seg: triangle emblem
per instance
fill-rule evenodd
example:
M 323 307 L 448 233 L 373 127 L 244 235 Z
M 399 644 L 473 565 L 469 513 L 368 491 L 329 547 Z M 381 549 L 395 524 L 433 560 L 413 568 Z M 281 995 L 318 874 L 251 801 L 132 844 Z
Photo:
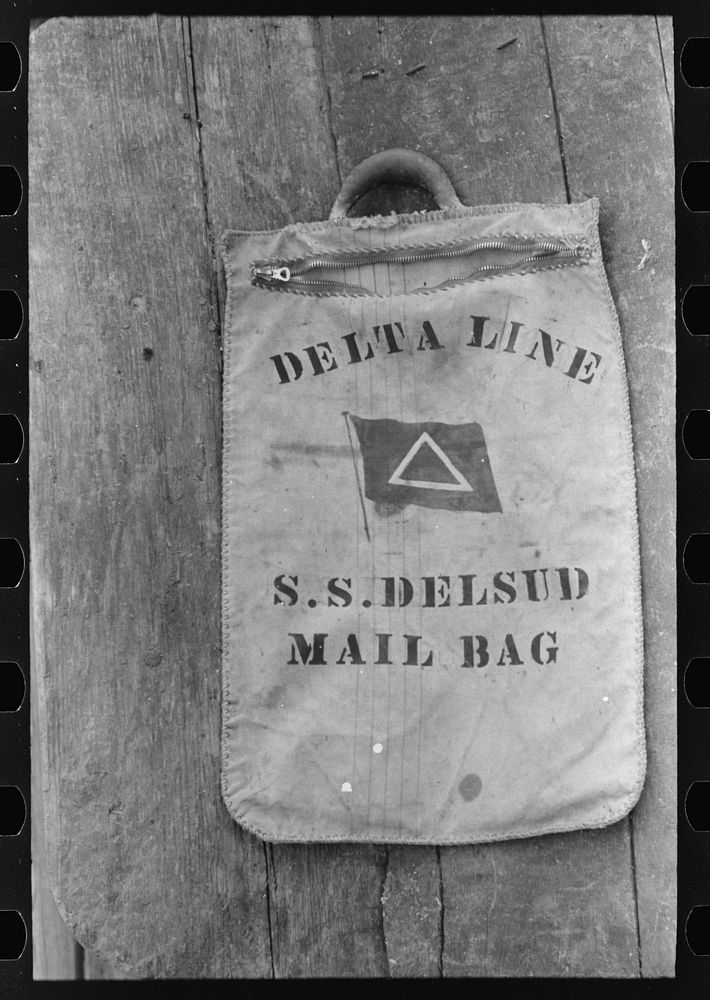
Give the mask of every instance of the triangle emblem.
M 388 481 L 390 485 L 413 487 L 428 489 L 464 492 L 473 492 L 473 488 L 440 447 L 427 432 L 423 432 L 411 447 L 390 477 Z M 455 481 L 450 483 L 422 480 L 405 479 L 403 475 L 416 456 L 425 445 L 433 451 Z

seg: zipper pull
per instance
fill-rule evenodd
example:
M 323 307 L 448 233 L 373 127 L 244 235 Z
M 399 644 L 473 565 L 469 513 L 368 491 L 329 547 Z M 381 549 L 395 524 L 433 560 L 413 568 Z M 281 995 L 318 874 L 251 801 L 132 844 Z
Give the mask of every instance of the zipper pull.
M 266 282 L 277 281 L 286 282 L 290 281 L 291 275 L 290 269 L 286 266 L 264 265 L 253 265 L 251 270 L 254 281 L 268 281 Z

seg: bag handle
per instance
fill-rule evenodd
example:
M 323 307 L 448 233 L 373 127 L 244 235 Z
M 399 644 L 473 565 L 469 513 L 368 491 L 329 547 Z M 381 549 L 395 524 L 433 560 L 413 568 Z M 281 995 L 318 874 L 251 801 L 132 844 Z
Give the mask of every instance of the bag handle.
M 357 199 L 371 189 L 385 182 L 405 183 L 410 182 L 430 191 L 441 208 L 464 208 L 450 180 L 441 166 L 424 154 L 409 149 L 393 148 L 374 154 L 357 165 L 346 177 L 329 216 L 331 220 L 344 218 Z

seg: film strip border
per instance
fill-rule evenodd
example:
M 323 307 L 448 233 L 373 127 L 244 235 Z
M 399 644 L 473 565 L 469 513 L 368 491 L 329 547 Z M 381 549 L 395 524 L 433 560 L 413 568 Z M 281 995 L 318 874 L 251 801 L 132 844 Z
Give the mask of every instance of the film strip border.
M 687 975 L 710 984 L 710 618 L 707 611 L 710 592 L 710 384 L 708 363 L 710 346 L 710 17 L 705 9 L 702 14 L 686 12 L 674 19 L 676 101 L 677 345 L 678 568 L 679 682 L 679 908 L 677 973 L 681 982 Z
M 29 680 L 28 404 L 28 372 L 27 155 L 27 16 L 22 4 L 5 3 L 0 13 L 0 873 L 0 977 L 5 988 L 18 994 L 31 977 L 30 794 L 29 744 L 30 739 Z
M 710 615 L 707 608 L 710 595 L 710 15 L 703 4 L 659 4 L 657 12 L 674 15 L 676 106 L 677 323 L 678 596 L 679 600 L 679 911 L 676 985 L 666 984 L 663 995 L 702 996 L 710 983 Z M 7 997 L 32 995 L 29 782 L 30 711 L 29 706 L 28 353 L 27 198 L 27 64 L 29 15 L 72 13 L 146 13 L 154 9 L 211 14 L 235 13 L 232 4 L 153 3 L 141 11 L 139 3 L 88 4 L 46 3 L 31 11 L 28 0 L 7 1 L 0 9 L 0 401 L 0 988 Z M 570 4 L 560 6 L 560 13 L 586 12 Z M 540 13 L 531 6 L 529 12 L 516 3 L 515 12 Z M 606 13 L 602 3 L 594 5 L 595 12 Z

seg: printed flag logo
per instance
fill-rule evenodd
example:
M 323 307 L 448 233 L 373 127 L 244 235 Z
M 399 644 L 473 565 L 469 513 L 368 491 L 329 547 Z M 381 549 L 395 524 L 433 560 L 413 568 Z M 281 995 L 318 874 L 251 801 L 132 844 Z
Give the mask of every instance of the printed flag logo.
M 486 512 L 501 512 L 501 506 L 490 466 L 484 435 L 479 423 L 455 425 L 435 422 L 406 423 L 390 419 L 366 419 L 348 415 L 356 430 L 363 458 L 366 497 L 373 501 L 401 505 L 412 504 L 432 508 Z

